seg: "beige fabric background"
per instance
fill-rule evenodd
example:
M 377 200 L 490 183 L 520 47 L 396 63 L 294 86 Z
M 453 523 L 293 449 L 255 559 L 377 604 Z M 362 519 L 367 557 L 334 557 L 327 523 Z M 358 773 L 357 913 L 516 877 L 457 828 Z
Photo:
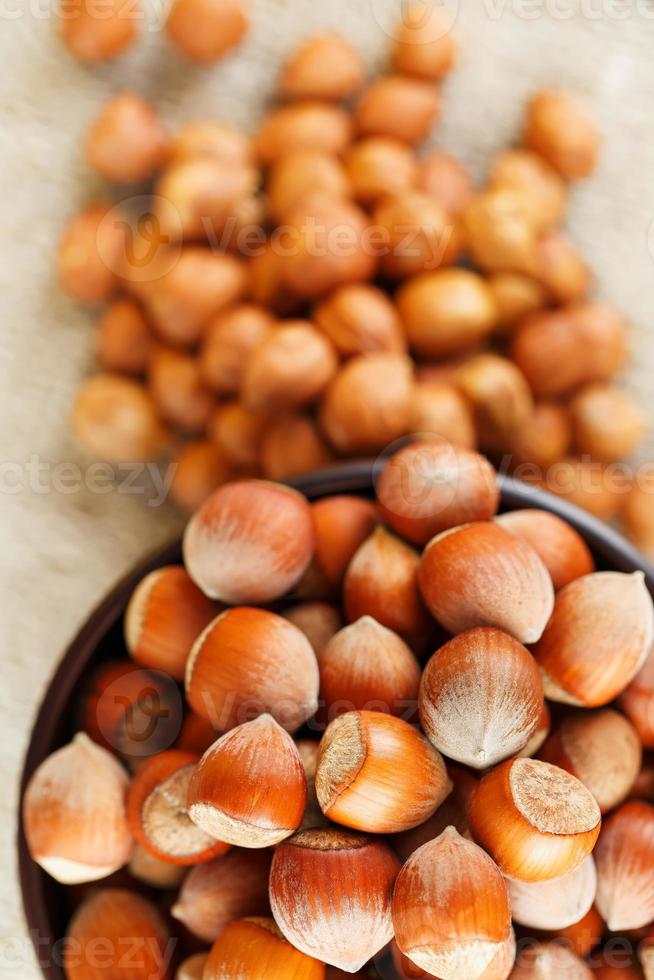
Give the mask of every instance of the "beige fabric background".
M 399 0 L 255 0 L 256 24 L 241 52 L 214 70 L 194 70 L 182 64 L 157 30 L 157 10 L 149 8 L 143 44 L 114 66 L 90 71 L 73 62 L 58 43 L 46 0 L 1 0 L 0 5 L 0 62 L 4 82 L 0 99 L 0 132 L 3 181 L 0 266 L 0 383 L 3 461 L 0 518 L 2 628 L 0 851 L 0 977 L 39 977 L 25 943 L 14 866 L 16 782 L 33 712 L 64 646 L 105 590 L 141 555 L 167 539 L 180 524 L 168 508 L 146 508 L 134 494 L 67 492 L 53 481 L 73 479 L 74 471 L 41 472 L 42 487 L 30 487 L 24 465 L 34 454 L 42 464 L 66 461 L 85 466 L 68 436 L 66 420 L 75 386 L 90 366 L 91 318 L 60 296 L 52 274 L 52 247 L 64 222 L 95 188 L 80 157 L 80 140 L 91 118 L 109 93 L 130 85 L 154 98 L 170 124 L 205 114 L 248 125 L 256 119 L 269 96 L 271 79 L 286 51 L 307 31 L 328 26 L 340 29 L 364 50 L 370 68 L 382 63 L 388 40 L 385 30 L 399 11 Z M 537 87 L 561 83 L 585 97 L 594 109 L 606 138 L 600 173 L 574 192 L 569 223 L 598 275 L 603 295 L 626 310 L 634 323 L 634 361 L 628 381 L 651 408 L 650 376 L 654 366 L 654 335 L 650 322 L 653 263 L 647 237 L 654 214 L 652 98 L 654 94 L 654 7 L 641 0 L 460 0 L 456 18 L 462 53 L 460 69 L 448 83 L 445 116 L 433 141 L 454 151 L 482 178 L 489 155 L 515 137 L 525 97 Z M 23 484 L 15 493 L 6 488 L 17 479 Z

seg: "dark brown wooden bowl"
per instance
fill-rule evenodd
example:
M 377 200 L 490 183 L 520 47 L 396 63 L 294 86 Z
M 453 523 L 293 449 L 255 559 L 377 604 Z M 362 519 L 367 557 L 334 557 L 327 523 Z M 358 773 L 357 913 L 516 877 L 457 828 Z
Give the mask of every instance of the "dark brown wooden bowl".
M 68 648 L 53 678 L 36 717 L 24 765 L 21 790 L 21 798 L 30 777 L 43 760 L 72 737 L 75 695 L 81 683 L 92 667 L 125 651 L 122 632 L 122 619 L 129 597 L 140 580 L 153 569 L 181 561 L 181 540 L 177 540 L 142 562 L 120 582 L 95 610 Z M 594 554 L 599 568 L 630 572 L 641 569 L 645 572 L 650 591 L 654 596 L 654 570 L 639 552 L 614 530 L 580 509 L 552 495 L 505 477 L 500 477 L 503 511 L 534 507 L 547 510 L 565 519 L 581 533 Z M 21 826 L 18 838 L 20 878 L 26 919 L 44 977 L 48 980 L 65 980 L 63 970 L 57 962 L 56 942 L 65 935 L 68 913 L 65 889 L 48 876 L 31 860 Z M 342 492 L 372 496 L 375 472 L 373 462 L 350 463 L 313 473 L 290 482 L 312 500 Z

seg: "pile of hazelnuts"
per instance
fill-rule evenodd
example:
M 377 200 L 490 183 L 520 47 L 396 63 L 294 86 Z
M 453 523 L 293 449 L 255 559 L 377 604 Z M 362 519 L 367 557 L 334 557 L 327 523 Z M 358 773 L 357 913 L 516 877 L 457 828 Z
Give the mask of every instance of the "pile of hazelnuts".
M 38 767 L 24 795 L 24 830 L 33 859 L 53 877 L 69 886 L 72 914 L 63 950 L 67 980 L 317 980 L 355 976 L 452 980 L 633 980 L 654 975 L 654 766 L 642 749 L 654 749 L 654 606 L 642 574 L 599 570 L 584 540 L 571 525 L 545 510 L 499 511 L 497 475 L 486 457 L 433 439 L 405 447 L 392 457 L 377 479 L 376 496 L 331 495 L 310 503 L 299 491 L 269 481 L 241 480 L 218 487 L 191 518 L 184 537 L 184 564 L 158 568 L 138 583 L 124 614 L 125 658 L 100 664 L 80 700 L 77 736 Z M 181 730 L 168 730 L 183 681 L 185 704 Z M 161 724 L 143 726 L 155 691 Z
M 277 87 L 278 104 L 265 113 L 252 137 L 214 120 L 194 120 L 170 134 L 150 102 L 129 91 L 113 96 L 89 129 L 85 152 L 92 171 L 115 185 L 139 189 L 122 204 L 96 200 L 70 222 L 59 248 L 60 279 L 70 296 L 93 307 L 107 304 L 99 317 L 96 355 L 100 372 L 83 384 L 74 408 L 74 432 L 92 456 L 112 461 L 158 459 L 174 465 L 171 498 L 190 513 L 217 486 L 238 475 L 284 479 L 346 457 L 377 454 L 408 434 L 436 434 L 456 446 L 483 450 L 499 467 L 553 490 L 606 520 L 621 519 L 640 547 L 654 552 L 653 481 L 614 473 L 611 463 L 631 457 L 644 436 L 644 417 L 630 395 L 613 382 L 628 360 L 627 326 L 621 314 L 592 298 L 593 276 L 576 245 L 562 229 L 572 183 L 595 171 L 600 141 L 595 126 L 575 99 L 561 90 L 540 91 L 530 100 L 517 144 L 493 158 L 485 185 L 476 189 L 464 165 L 445 151 L 418 152 L 440 117 L 443 81 L 457 59 L 452 33 L 432 18 L 405 16 L 394 35 L 390 74 L 367 82 L 359 53 L 335 33 L 311 37 L 285 61 Z M 177 0 L 172 9 L 193 4 L 209 10 L 208 0 Z M 210 38 L 210 28 L 198 19 L 196 31 Z M 153 196 L 143 214 L 143 185 Z M 135 199 L 142 210 L 129 215 Z

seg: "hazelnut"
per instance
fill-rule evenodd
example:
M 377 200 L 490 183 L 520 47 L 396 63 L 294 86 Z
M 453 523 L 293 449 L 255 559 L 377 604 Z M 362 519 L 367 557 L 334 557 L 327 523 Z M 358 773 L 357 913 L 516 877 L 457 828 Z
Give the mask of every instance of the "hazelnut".
M 546 696 L 552 700 L 581 707 L 596 707 L 606 705 L 620 694 L 641 669 L 654 641 L 654 607 L 642 573 L 598 572 L 573 581 L 558 593 L 551 619 L 534 652 L 543 676 Z
M 615 483 L 603 465 L 586 459 L 577 459 L 568 457 L 553 465 L 548 469 L 542 482 L 545 489 L 588 511 L 601 520 L 608 522 L 615 518 L 620 510 L 622 490 Z
M 437 358 L 458 353 L 486 339 L 494 329 L 497 318 L 497 309 L 492 295 L 483 278 L 472 271 L 456 268 L 421 274 L 402 286 L 397 295 L 397 305 L 410 345 L 421 358 Z
M 586 957 L 601 943 L 605 930 L 605 924 L 594 904 L 588 913 L 577 922 L 566 928 L 553 931 L 553 938 L 558 938 L 580 957 Z M 593 977 L 605 980 L 617 980 L 613 974 L 604 974 L 598 966 L 593 973 Z M 639 980 L 641 979 L 621 971 L 618 980 Z M 597 964 L 597 954 L 593 958 Z
M 624 716 L 610 708 L 594 712 L 578 711 L 566 716 L 553 734 L 545 743 L 538 757 L 572 773 L 586 786 L 596 799 L 602 813 L 612 810 L 626 799 L 632 790 L 641 768 L 642 760 L 642 749 L 636 729 Z
M 230 470 L 226 459 L 213 443 L 205 439 L 187 441 L 172 458 L 173 478 L 170 490 L 171 499 L 181 509 L 190 514 L 197 510 L 212 493 L 230 477 Z
M 162 257 L 163 272 L 154 278 L 143 291 L 143 300 L 154 327 L 163 340 L 175 346 L 192 346 L 200 341 L 209 322 L 215 315 L 240 300 L 246 290 L 246 269 L 243 263 L 231 256 L 212 253 L 210 249 L 197 246 L 185 246 L 180 250 L 175 262 L 170 264 Z
M 111 0 L 107 5 L 106 0 L 66 0 L 59 9 L 60 25 L 60 32 L 63 42 L 71 54 L 80 61 L 92 64 L 111 60 L 124 52 L 135 42 L 137 35 L 136 23 L 142 16 L 137 0 L 129 0 L 128 4 L 120 0 Z
M 545 90 L 534 96 L 528 106 L 523 133 L 523 138 L 526 145 L 545 159 L 568 181 L 589 176 L 595 169 L 599 152 L 600 137 L 593 122 L 586 113 L 585 109 L 568 93 L 555 90 Z
M 512 436 L 510 448 L 514 461 L 519 467 L 523 464 L 536 466 L 544 471 L 566 457 L 572 448 L 573 436 L 570 413 L 567 408 L 554 402 L 540 402 L 535 405 L 532 414 Z
M 159 412 L 166 421 L 185 431 L 192 432 L 200 432 L 206 427 L 215 405 L 215 395 L 204 383 L 201 375 L 199 361 L 192 355 L 170 348 L 158 346 L 151 356 L 148 374 L 149 389 Z
M 112 462 L 142 461 L 155 459 L 161 455 L 169 440 L 169 435 L 158 415 L 154 401 L 149 394 L 135 381 L 110 374 L 99 374 L 87 380 L 78 391 L 73 410 L 72 423 L 75 434 L 82 446 L 93 456 Z
M 585 299 L 591 287 L 592 276 L 588 266 L 577 247 L 566 234 L 558 232 L 550 232 L 541 238 L 536 247 L 533 271 L 534 276 L 554 301 L 560 304 L 571 303 Z
M 321 425 L 331 444 L 340 452 L 353 454 L 379 451 L 408 432 L 410 424 L 411 400 L 413 384 L 411 362 L 407 357 L 382 353 L 354 358 L 341 368 L 329 386 L 323 399 L 320 414 Z
M 349 116 L 344 110 L 325 101 L 313 100 L 303 100 L 273 109 L 264 117 L 254 138 L 255 153 L 260 163 L 267 167 L 281 156 L 299 150 L 313 150 L 338 155 L 342 154 L 352 138 L 352 124 Z
M 134 375 L 144 374 L 147 369 L 153 345 L 152 333 L 142 310 L 135 301 L 125 298 L 116 300 L 105 310 L 98 323 L 99 330 L 96 351 L 96 357 L 100 366 L 103 371 Z
M 341 285 L 369 280 L 375 273 L 377 262 L 374 252 L 367 239 L 369 222 L 364 212 L 353 203 L 320 195 L 293 209 L 287 217 L 285 250 L 281 266 L 282 281 L 296 296 L 311 300 L 317 299 Z
M 510 634 L 524 644 L 534 643 L 541 637 L 550 618 L 554 603 L 554 591 L 549 573 L 535 550 L 525 542 L 514 537 L 497 524 L 479 521 L 446 531 L 432 539 L 423 553 L 418 573 L 419 586 L 423 597 L 432 614 L 449 632 L 456 634 L 481 626 L 493 626 Z
M 148 758 L 134 776 L 127 795 L 127 812 L 130 826 L 136 840 L 146 851 L 163 860 L 185 866 L 201 863 L 226 853 L 230 846 L 210 836 L 192 822 L 187 805 L 187 798 L 193 774 L 199 761 L 195 754 L 173 749 Z
M 460 215 L 473 196 L 474 190 L 471 176 L 461 163 L 454 157 L 444 152 L 434 151 L 425 157 L 420 164 L 417 188 L 431 197 L 447 212 L 455 216 Z
M 639 477 L 625 498 L 622 513 L 622 518 L 628 533 L 640 549 L 650 556 L 654 555 L 654 508 L 652 504 L 652 495 L 654 491 L 654 484 L 651 479 Z
M 270 333 L 275 321 L 273 317 L 266 309 L 250 304 L 242 304 L 220 313 L 208 323 L 200 352 L 200 365 L 204 381 L 222 396 L 236 396 L 240 391 L 244 368 L 253 352 Z
M 110 203 L 98 202 L 88 206 L 70 221 L 59 242 L 57 261 L 60 284 L 67 294 L 79 303 L 92 304 L 109 299 L 118 286 L 118 275 L 125 252 L 125 223 L 119 220 Z
M 429 82 L 399 74 L 378 78 L 368 86 L 355 107 L 354 118 L 358 132 L 363 136 L 385 136 L 399 140 L 413 146 L 425 140 L 441 112 L 441 97 L 437 88 Z
M 296 491 L 281 485 L 252 480 L 235 482 L 218 489 L 196 513 L 187 526 L 184 538 L 184 559 L 189 574 L 208 596 L 233 604 L 247 602 L 266 602 L 285 594 L 299 581 L 312 558 L 315 540 L 310 507 L 305 498 Z
M 391 917 L 391 893 L 400 865 L 389 847 L 380 840 L 334 828 L 302 831 L 276 849 L 270 876 L 270 901 L 275 920 L 290 943 L 306 954 L 351 973 L 359 969 L 391 940 L 393 933 Z M 312 915 L 305 914 L 309 907 Z
M 166 22 L 166 31 L 169 39 L 186 57 L 195 62 L 206 64 L 219 60 L 242 41 L 250 26 L 250 17 L 248 5 L 244 0 L 174 0 Z
M 172 137 L 169 144 L 171 158 L 177 160 L 206 156 L 215 157 L 225 162 L 246 167 L 251 165 L 253 157 L 251 141 L 250 137 L 234 126 L 212 120 L 197 120 L 183 124 Z
M 432 81 L 439 81 L 452 70 L 456 56 L 456 44 L 449 24 L 438 8 L 431 8 L 426 12 L 420 4 L 403 8 L 401 20 L 393 33 L 394 43 L 392 54 L 393 67 L 399 72 Z
M 516 436 L 530 420 L 534 408 L 532 395 L 527 380 L 518 367 L 506 358 L 490 353 L 474 357 L 456 371 L 454 381 L 472 406 L 480 445 L 488 452 L 501 452 L 510 449 Z
M 624 804 L 607 818 L 595 851 L 598 881 L 596 904 L 599 911 L 612 932 L 638 929 L 649 924 L 654 916 L 654 902 L 651 885 L 654 856 L 654 808 L 644 802 L 631 801 Z
M 477 769 L 486 769 L 523 750 L 538 727 L 543 705 L 543 686 L 537 666 L 527 649 L 511 636 L 496 629 L 483 628 L 468 631 L 457 636 L 436 652 L 426 665 L 421 681 L 419 702 L 421 725 L 431 743 L 449 758 Z
M 504 944 L 512 943 L 511 914 L 506 885 L 499 870 L 488 855 L 474 843 L 460 836 L 453 827 L 449 827 L 436 839 L 422 846 L 410 857 L 398 876 L 393 896 L 393 925 L 398 946 L 411 962 L 432 976 L 467 977 L 482 977 Z
M 155 212 L 162 234 L 172 238 L 201 241 L 207 239 L 221 243 L 229 220 L 233 218 L 240 203 L 254 192 L 256 184 L 256 175 L 254 170 L 216 156 L 204 155 L 173 160 L 159 178 L 154 188 L 155 200 Z
M 108 101 L 92 125 L 86 141 L 86 157 L 91 168 L 102 177 L 116 183 L 127 183 L 145 180 L 151 176 L 165 160 L 167 149 L 167 138 L 161 122 L 154 107 L 144 98 L 134 92 L 122 92 Z
M 501 514 L 495 521 L 510 533 L 527 542 L 538 554 L 552 577 L 554 588 L 557 592 L 571 582 L 595 571 L 595 561 L 586 543 L 579 533 L 568 523 L 556 515 L 543 510 L 527 509 Z
M 350 711 L 331 722 L 321 740 L 316 775 L 316 792 L 321 809 L 329 819 L 350 828 L 371 833 L 395 833 L 420 825 L 433 814 L 451 790 L 444 763 L 440 755 L 415 728 L 400 718 L 375 710 L 369 711 Z
M 453 788 L 450 794 L 430 819 L 418 827 L 394 836 L 392 844 L 400 859 L 404 862 L 423 845 L 437 838 L 449 827 L 454 827 L 461 836 L 472 840 L 472 836 L 469 828 L 467 814 L 471 793 L 479 780 L 467 771 L 450 763 L 447 768 L 449 778 Z
M 405 718 L 411 718 L 415 712 L 420 676 L 420 667 L 412 651 L 400 637 L 369 616 L 365 616 L 335 633 L 318 653 L 319 660 L 321 701 L 325 702 L 329 721 L 349 711 L 381 711 Z
M 525 206 L 528 208 L 533 225 L 542 230 L 548 230 L 557 226 L 564 220 L 567 201 L 567 190 L 566 185 L 554 168 L 544 159 L 536 153 L 523 149 L 509 149 L 500 154 L 493 162 L 489 178 L 489 186 L 493 189 L 503 189 L 516 190 L 524 195 Z
M 412 149 L 399 140 L 382 136 L 374 136 L 355 142 L 346 153 L 345 164 L 353 195 L 358 202 L 365 206 L 373 206 L 386 196 L 410 190 L 415 186 L 417 175 L 417 162 Z
M 287 414 L 273 419 L 264 429 L 260 446 L 259 457 L 263 473 L 266 478 L 276 480 L 284 480 L 308 472 L 326 467 L 333 461 L 333 455 L 324 441 L 315 423 L 311 418 L 299 415 Z
M 90 894 L 75 912 L 69 924 L 63 948 L 63 966 L 67 980 L 88 980 L 94 971 L 97 977 L 108 977 L 125 972 L 127 955 L 130 960 L 129 971 L 147 977 L 162 976 L 171 954 L 171 937 L 163 918 L 156 905 L 140 895 L 125 890 L 108 888 Z
M 187 699 L 193 710 L 220 731 L 232 729 L 248 718 L 269 713 L 289 731 L 295 731 L 314 714 L 318 703 L 319 673 L 315 654 L 305 635 L 291 622 L 269 611 L 245 607 L 229 609 L 214 621 L 198 639 L 193 648 L 187 665 L 186 684 Z
M 314 309 L 313 318 L 318 327 L 326 334 L 342 357 L 379 352 L 393 354 L 406 353 L 406 343 L 398 314 L 393 303 L 382 290 L 368 284 L 353 284 L 340 287 Z
M 570 403 L 576 446 L 581 453 L 609 462 L 630 456 L 639 446 L 644 435 L 645 421 L 642 412 L 631 395 L 612 385 L 597 383 L 583 388 Z
M 193 644 L 200 634 L 219 613 L 220 607 L 206 598 L 192 581 L 182 566 L 170 565 L 151 572 L 141 581 L 132 594 L 125 612 L 124 625 L 125 643 L 132 658 L 143 666 L 168 673 L 179 681 L 184 679 L 187 658 Z
M 593 980 L 595 974 L 585 962 L 570 949 L 557 942 L 542 942 L 529 945 L 519 953 L 514 969 L 511 975 L 512 980 L 532 980 L 535 976 L 541 980 Z
M 195 936 L 207 943 L 213 943 L 220 935 L 229 922 L 245 916 L 264 915 L 269 913 L 268 892 L 268 880 L 272 856 L 272 851 L 235 848 L 220 858 L 195 866 L 186 877 L 171 911 L 172 916 L 179 921 Z
M 284 612 L 284 617 L 300 629 L 308 639 L 316 655 L 320 662 L 326 647 L 343 626 L 343 620 L 338 606 L 326 602 L 311 601 L 298 604 Z
M 523 191 L 501 187 L 487 190 L 474 196 L 463 212 L 464 233 L 471 257 L 478 266 L 488 272 L 513 271 L 533 276 L 536 264 L 539 229 L 534 225 L 532 204 Z
M 337 356 L 329 340 L 308 321 L 294 320 L 284 322 L 269 334 L 252 353 L 245 369 L 242 386 L 242 396 L 244 403 L 250 410 L 271 412 L 287 410 L 311 404 L 319 398 L 336 372 L 338 365 Z
M 345 495 L 334 495 L 317 501 L 312 504 L 312 513 L 316 539 L 314 562 L 329 586 L 335 590 L 340 590 L 348 567 L 358 548 L 368 539 L 379 520 L 379 513 L 373 502 L 360 497 Z
M 468 522 L 488 520 L 496 514 L 499 504 L 499 492 L 495 470 L 484 457 L 441 441 L 424 441 L 406 447 L 391 457 L 377 481 L 376 493 L 382 517 L 391 528 L 415 545 L 424 545 L 441 532 Z
M 382 259 L 382 268 L 386 275 L 394 279 L 403 279 L 450 265 L 458 258 L 461 250 L 461 239 L 458 227 L 448 213 L 428 195 L 415 191 L 397 194 L 381 203 L 376 209 L 374 215 L 375 227 L 384 233 L 385 254 Z
M 418 438 L 438 438 L 444 440 L 454 446 L 466 449 L 475 449 L 477 444 L 477 436 L 473 416 L 468 404 L 457 388 L 444 382 L 432 381 L 422 381 L 415 385 L 412 401 L 411 424 L 411 431 Z
M 529 276 L 512 272 L 498 272 L 488 276 L 487 283 L 495 300 L 498 312 L 498 331 L 503 334 L 510 334 L 520 322 L 529 315 L 537 312 L 547 304 L 547 298 L 545 290 L 541 284 Z
M 168 891 L 179 888 L 186 874 L 186 867 L 179 865 L 175 865 L 156 857 L 137 844 L 134 849 L 132 856 L 128 865 L 127 870 L 132 878 L 148 887 Z
M 70 884 L 94 881 L 107 877 L 129 861 L 134 843 L 127 821 L 124 798 L 128 782 L 127 774 L 115 758 L 106 750 L 93 742 L 84 734 L 77 734 L 70 744 L 50 755 L 36 770 L 28 783 L 23 802 L 23 823 L 30 855 L 45 871 L 59 882 Z
M 223 839 L 232 844 L 250 848 L 263 848 L 277 844 L 299 828 L 306 808 L 307 791 L 304 769 L 293 740 L 268 713 L 233 729 L 221 737 L 204 755 L 192 773 L 188 788 L 188 802 L 189 814 L 194 823 L 213 838 Z
M 264 977 L 268 980 L 284 980 L 291 977 L 301 980 L 324 980 L 324 965 L 316 959 L 304 954 L 286 940 L 272 919 L 255 917 L 231 922 L 225 928 L 212 948 L 203 973 L 203 980 L 218 980 L 230 976 Z
M 257 253 L 251 257 L 249 264 L 249 291 L 251 300 L 260 306 L 266 308 L 279 315 L 288 315 L 298 311 L 301 307 L 299 299 L 287 285 L 284 280 L 284 257 L 280 252 L 278 247 L 268 240 L 260 248 Z
M 607 381 L 623 368 L 627 355 L 626 325 L 622 317 L 610 307 L 594 302 L 571 304 L 559 310 L 539 313 L 529 317 L 521 324 L 514 336 L 511 351 L 512 358 L 525 375 L 536 396 L 546 398 L 562 395 L 581 385 L 597 381 Z
M 263 415 L 250 411 L 238 402 L 229 402 L 218 405 L 208 423 L 207 434 L 222 454 L 230 467 L 242 472 L 256 472 L 258 466 L 261 440 L 266 419 Z
M 343 165 L 335 155 L 321 150 L 299 149 L 279 157 L 274 163 L 269 172 L 266 190 L 266 197 L 270 213 L 277 222 L 283 223 L 287 215 L 291 214 L 296 207 L 304 204 L 316 195 L 326 195 L 336 199 L 348 197 L 350 186 L 348 175 Z
M 563 770 L 543 762 L 527 759 L 514 759 L 503 763 L 485 776 L 473 791 L 469 811 L 470 824 L 475 838 L 489 853 L 505 876 L 526 883 L 550 881 L 572 872 L 580 866 L 592 851 L 600 832 L 601 814 L 594 798 L 578 779 Z
M 338 101 L 352 97 L 363 83 L 364 72 L 361 57 L 345 38 L 335 33 L 325 33 L 308 38 L 291 56 L 284 64 L 279 82 L 280 96 L 289 99 L 321 99 Z

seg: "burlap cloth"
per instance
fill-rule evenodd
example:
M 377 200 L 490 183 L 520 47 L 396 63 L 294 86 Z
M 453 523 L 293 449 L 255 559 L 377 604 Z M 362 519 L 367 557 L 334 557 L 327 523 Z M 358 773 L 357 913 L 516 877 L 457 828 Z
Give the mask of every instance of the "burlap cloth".
M 92 320 L 59 294 L 53 277 L 52 250 L 62 225 L 95 188 L 80 152 L 80 141 L 90 120 L 110 93 L 131 86 L 153 98 L 170 124 L 206 114 L 248 126 L 263 109 L 279 62 L 297 39 L 315 28 L 336 27 L 361 47 L 371 68 L 382 63 L 389 38 L 385 32 L 399 8 L 398 0 L 255 0 L 256 22 L 248 41 L 233 58 L 211 71 L 184 66 L 158 32 L 159 10 L 149 9 L 143 42 L 117 65 L 90 71 L 76 64 L 59 45 L 46 0 L 0 0 L 0 130 L 2 190 L 0 285 L 0 346 L 3 491 L 0 495 L 2 625 L 0 855 L 0 976 L 27 979 L 40 976 L 26 943 L 15 871 L 15 814 L 18 773 L 34 710 L 65 644 L 104 592 L 139 556 L 172 536 L 180 522 L 167 507 L 146 507 L 135 493 L 100 493 L 76 486 L 85 463 L 68 436 L 67 417 L 73 391 L 91 364 Z M 654 125 L 654 9 L 643 0 L 460 0 L 456 17 L 462 52 L 460 68 L 447 84 L 446 110 L 434 143 L 452 149 L 482 178 L 490 154 L 514 138 L 525 98 L 535 89 L 555 83 L 566 86 L 588 99 L 606 137 L 599 174 L 573 192 L 569 224 L 597 274 L 603 295 L 627 311 L 633 322 L 634 359 L 627 382 L 642 395 L 651 417 L 650 377 L 654 364 L 654 332 L 651 325 L 653 261 L 647 241 L 654 243 Z M 60 460 L 75 464 L 71 469 L 52 469 Z

